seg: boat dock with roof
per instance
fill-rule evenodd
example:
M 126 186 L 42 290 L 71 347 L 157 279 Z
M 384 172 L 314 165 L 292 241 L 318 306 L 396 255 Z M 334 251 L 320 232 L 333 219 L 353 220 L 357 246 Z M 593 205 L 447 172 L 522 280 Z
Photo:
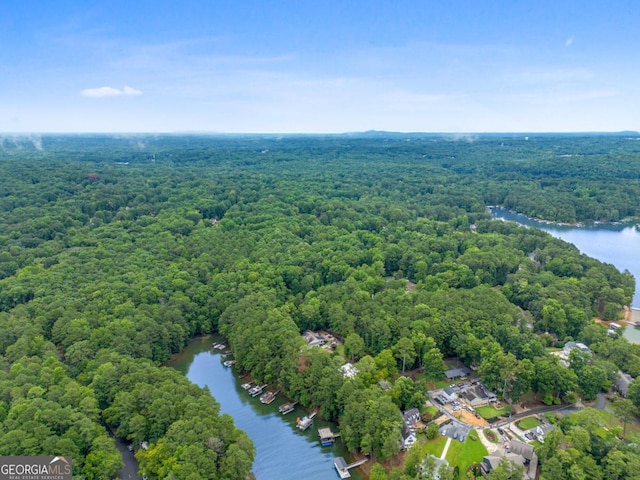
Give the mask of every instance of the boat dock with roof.
M 284 415 L 289 413 L 293 411 L 298 402 L 296 402 L 290 403 L 289 402 L 282 404 L 279 408 L 279 412 Z
M 339 437 L 341 435 L 338 433 L 333 433 L 330 428 L 319 428 L 318 433 L 320 440 L 322 446 L 330 446 L 335 442 L 335 438 Z
M 267 384 L 265 384 L 261 386 L 257 385 L 253 387 L 248 390 L 248 393 L 253 397 L 260 395 L 264 389 L 265 388 L 267 387 Z

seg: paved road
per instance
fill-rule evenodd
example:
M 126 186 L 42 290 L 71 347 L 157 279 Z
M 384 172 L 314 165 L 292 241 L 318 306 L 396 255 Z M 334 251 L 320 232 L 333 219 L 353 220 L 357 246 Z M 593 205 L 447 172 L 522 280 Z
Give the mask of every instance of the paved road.
M 555 405 L 536 408 L 527 410 L 518 414 L 512 415 L 500 422 L 495 423 L 491 425 L 492 428 L 506 425 L 516 420 L 533 415 L 538 414 L 569 409 L 573 409 L 574 411 L 578 411 L 582 409 L 573 405 L 568 405 L 564 404 L 562 405 Z
M 138 474 L 138 463 L 133 453 L 127 449 L 128 444 L 123 440 L 115 436 L 109 428 L 109 434 L 115 441 L 116 446 L 121 455 L 124 466 L 117 474 L 117 478 L 124 480 L 141 480 L 141 478 Z

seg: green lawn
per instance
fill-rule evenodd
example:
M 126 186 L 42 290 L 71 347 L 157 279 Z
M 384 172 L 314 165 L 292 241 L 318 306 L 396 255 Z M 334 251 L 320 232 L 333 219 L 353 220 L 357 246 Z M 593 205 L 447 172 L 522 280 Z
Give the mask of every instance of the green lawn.
M 444 377 L 438 380 L 434 380 L 425 376 L 424 372 L 420 372 L 415 375 L 417 381 L 425 382 L 429 390 L 437 389 L 441 389 L 446 387 L 450 385 L 451 381 L 448 380 Z
M 433 406 L 430 406 L 425 408 L 425 412 L 428 412 L 434 417 L 438 414 L 439 410 L 437 407 Z
M 452 440 L 446 458 L 449 463 L 449 465 L 453 467 L 458 466 L 459 470 L 459 479 L 462 480 L 466 479 L 466 470 L 472 465 L 481 462 L 484 456 L 488 454 L 487 450 L 479 439 L 474 441 L 469 434 L 464 443 L 462 443 L 456 440 Z
M 421 446 L 421 451 L 425 454 L 431 454 L 439 458 L 443 451 L 446 443 L 447 437 L 438 434 L 435 438 L 431 440 L 427 440 L 425 444 Z
M 609 429 L 620 428 L 620 434 L 622 434 L 623 424 L 613 413 L 602 410 L 594 410 L 601 419 Z M 637 421 L 627 422 L 626 429 L 626 435 L 627 439 L 639 436 L 640 434 L 640 425 Z M 613 409 L 612 402 L 607 400 L 606 406 Z
M 511 410 L 511 405 L 503 405 L 501 409 L 497 409 L 491 405 L 483 406 L 475 408 L 475 409 L 483 418 L 488 419 L 494 418 L 503 415 L 508 414 Z
M 517 426 L 522 430 L 528 430 L 536 427 L 542 423 L 538 418 L 534 416 L 530 416 L 522 419 L 517 422 Z

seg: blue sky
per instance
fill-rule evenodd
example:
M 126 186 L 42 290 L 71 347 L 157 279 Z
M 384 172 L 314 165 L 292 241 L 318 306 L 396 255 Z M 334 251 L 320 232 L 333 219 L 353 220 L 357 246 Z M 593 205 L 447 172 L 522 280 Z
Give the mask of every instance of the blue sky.
M 0 132 L 249 132 L 314 133 L 376 130 L 442 132 L 551 132 L 640 130 L 640 7 L 637 1 L 504 1 L 368 0 L 267 1 L 63 0 L 49 1 L 5 0 L 0 7 Z

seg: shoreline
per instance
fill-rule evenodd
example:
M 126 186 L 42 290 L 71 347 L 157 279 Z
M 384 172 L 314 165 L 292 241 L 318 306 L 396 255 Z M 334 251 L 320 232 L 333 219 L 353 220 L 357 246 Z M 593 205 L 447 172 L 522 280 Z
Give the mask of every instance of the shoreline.
M 610 221 L 588 220 L 576 222 L 558 222 L 537 217 L 531 217 L 521 212 L 498 205 L 490 205 L 485 208 L 491 213 L 492 210 L 497 208 L 502 209 L 517 215 L 521 215 L 530 220 L 550 225 L 578 228 L 586 228 L 592 226 L 613 226 L 634 227 L 640 230 L 640 219 L 632 218 L 616 221 Z

